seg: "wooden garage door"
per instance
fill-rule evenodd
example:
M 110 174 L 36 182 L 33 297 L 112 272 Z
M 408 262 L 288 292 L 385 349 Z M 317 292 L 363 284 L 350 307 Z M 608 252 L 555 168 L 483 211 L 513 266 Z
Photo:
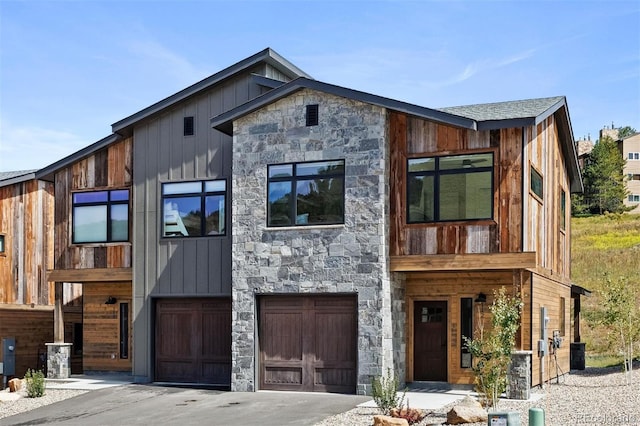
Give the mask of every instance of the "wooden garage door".
M 198 383 L 229 386 L 231 367 L 231 308 L 230 299 L 160 299 L 156 301 L 155 368 L 155 381 L 187 383 Z
M 357 296 L 267 296 L 260 299 L 260 316 L 259 333 L 260 355 L 260 389 L 355 393 L 357 377 Z

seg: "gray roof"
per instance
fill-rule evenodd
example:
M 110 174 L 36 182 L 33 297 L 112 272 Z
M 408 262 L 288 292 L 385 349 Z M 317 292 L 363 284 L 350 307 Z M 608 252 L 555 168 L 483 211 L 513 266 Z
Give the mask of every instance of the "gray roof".
M 19 171 L 0 172 L 0 187 L 2 187 L 34 179 L 36 170 L 23 170 Z
M 431 120 L 464 128 L 476 130 L 475 122 L 471 119 L 434 109 L 424 107 L 376 95 L 318 81 L 303 77 L 299 77 L 231 110 L 221 114 L 211 119 L 211 126 L 229 135 L 233 134 L 233 121 L 240 117 L 257 110 L 271 103 L 288 96 L 293 93 L 306 88 L 375 105 Z
M 546 118 L 565 102 L 565 98 L 561 96 L 552 97 L 511 101 L 470 105 L 439 108 L 439 110 L 469 118 L 479 122 L 519 121 L 526 119 L 533 119 L 539 122 Z
M 202 91 L 240 72 L 248 69 L 261 62 L 269 64 L 277 69 L 290 79 L 294 79 L 300 76 L 311 78 L 310 76 L 270 48 L 265 49 L 190 86 L 132 115 L 112 124 L 112 132 L 128 136 L 132 131 L 128 128 L 137 122 L 146 118 Z

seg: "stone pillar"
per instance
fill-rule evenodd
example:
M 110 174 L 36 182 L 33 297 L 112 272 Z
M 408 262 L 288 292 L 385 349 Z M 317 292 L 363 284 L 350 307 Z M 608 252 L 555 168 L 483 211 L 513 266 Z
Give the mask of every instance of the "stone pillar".
M 528 400 L 530 396 L 531 382 L 531 361 L 532 351 L 513 351 L 511 358 L 511 362 L 508 373 L 507 398 L 521 400 Z
M 46 343 L 47 349 L 47 378 L 52 379 L 65 379 L 69 378 L 71 371 L 71 343 Z

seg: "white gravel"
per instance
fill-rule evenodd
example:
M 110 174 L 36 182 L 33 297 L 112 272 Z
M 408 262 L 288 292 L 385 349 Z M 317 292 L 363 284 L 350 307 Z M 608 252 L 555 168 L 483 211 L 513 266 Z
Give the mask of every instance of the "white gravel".
M 585 371 L 573 372 L 560 378 L 560 385 L 555 380 L 543 390 L 537 389 L 533 391 L 543 393 L 543 397 L 534 402 L 526 401 L 502 400 L 498 406 L 498 412 L 511 411 L 520 413 L 521 425 L 528 425 L 528 409 L 536 406 L 545 410 L 545 425 L 550 426 L 562 425 L 593 426 L 613 425 L 626 426 L 640 426 L 640 368 L 633 371 L 632 384 L 626 386 L 624 377 L 619 368 L 589 368 Z M 373 416 L 380 413 L 377 409 L 367 408 L 356 408 L 347 412 L 326 419 L 314 426 L 336 426 L 341 425 L 360 426 L 372 426 Z M 454 404 L 452 404 L 431 413 L 417 425 L 423 426 L 445 424 L 446 414 Z M 478 426 L 486 426 L 486 423 L 468 424 Z
M 15 400 L 5 400 L 9 398 L 8 391 L 0 391 L 4 395 L 0 395 L 0 419 L 7 417 L 57 402 L 83 394 L 88 391 L 84 390 L 52 389 L 46 389 L 44 396 L 37 398 L 28 398 L 24 388 L 16 393 L 21 397 Z

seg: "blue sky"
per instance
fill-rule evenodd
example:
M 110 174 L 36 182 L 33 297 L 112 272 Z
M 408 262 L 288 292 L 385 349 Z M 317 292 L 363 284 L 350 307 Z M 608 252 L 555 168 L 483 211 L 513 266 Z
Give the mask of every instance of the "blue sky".
M 601 127 L 630 125 L 640 131 L 640 2 L 636 1 L 311 1 L 48 1 L 44 2 L 0 0 L 0 171 L 42 168 L 110 134 L 111 124 L 269 46 L 318 80 L 425 106 L 439 107 L 563 95 L 567 97 L 575 137 L 597 139 Z

